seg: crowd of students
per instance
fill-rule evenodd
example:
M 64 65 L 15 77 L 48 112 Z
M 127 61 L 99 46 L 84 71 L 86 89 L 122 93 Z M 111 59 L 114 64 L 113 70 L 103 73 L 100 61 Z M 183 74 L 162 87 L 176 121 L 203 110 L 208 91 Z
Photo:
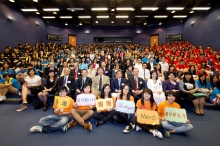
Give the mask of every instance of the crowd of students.
M 0 83 L 0 100 L 5 100 L 8 92 L 16 94 L 20 93 L 22 97 L 22 105 L 17 111 L 19 112 L 27 109 L 28 100 L 27 99 L 28 95 L 33 94 L 37 95 L 44 106 L 43 110 L 46 111 L 49 107 L 47 101 L 48 95 L 52 95 L 70 99 L 71 104 L 65 109 L 54 106 L 54 115 L 42 118 L 39 122 L 40 126 L 35 126 L 30 129 L 31 132 L 51 132 L 60 129 L 61 126 L 64 132 L 78 124 L 82 125 L 86 129 L 92 131 L 92 124 L 86 121 L 93 116 L 97 120 L 96 126 L 102 125 L 108 121 L 127 124 L 123 132 L 128 133 L 136 126 L 137 131 L 141 129 L 151 133 L 155 136 L 162 138 L 162 134 L 158 129 L 162 126 L 165 130 L 165 134 L 168 138 L 171 133 L 184 133 L 193 129 L 188 119 L 185 124 L 167 121 L 164 118 L 164 111 L 166 107 L 180 108 L 182 105 L 182 98 L 190 98 L 195 108 L 195 113 L 200 116 L 204 116 L 203 108 L 205 103 L 205 99 L 209 99 L 212 104 L 220 105 L 220 88 L 219 79 L 220 61 L 219 52 L 209 47 L 203 49 L 201 45 L 195 46 L 187 41 L 172 42 L 156 46 L 148 47 L 135 44 L 93 44 L 72 46 L 67 44 L 63 45 L 54 43 L 37 43 L 32 47 L 27 43 L 23 46 L 20 44 L 13 48 L 9 46 L 1 53 L 0 58 L 1 68 L 0 72 L 1 78 Z M 116 100 L 127 100 L 135 103 L 137 109 L 155 110 L 159 112 L 160 120 L 160 125 L 150 125 L 142 124 L 137 122 L 137 112 L 133 115 L 116 111 L 115 104 Z M 114 108 L 101 111 L 95 110 L 95 105 L 79 106 L 76 101 L 77 96 L 83 94 L 91 94 L 96 95 L 97 99 L 112 98 L 114 103 Z M 45 80 L 43 90 L 42 88 L 43 80 Z M 112 93 L 116 93 L 116 99 Z M 74 119 L 69 122 L 72 117 Z

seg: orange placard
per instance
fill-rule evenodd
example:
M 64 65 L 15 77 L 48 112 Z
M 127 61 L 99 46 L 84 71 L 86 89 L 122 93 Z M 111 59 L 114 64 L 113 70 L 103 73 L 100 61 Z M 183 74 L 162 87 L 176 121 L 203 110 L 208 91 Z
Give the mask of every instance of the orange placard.
M 137 119 L 138 123 L 147 124 L 154 125 L 158 125 L 160 124 L 159 120 L 159 116 L 157 111 L 146 110 L 142 109 L 137 109 Z

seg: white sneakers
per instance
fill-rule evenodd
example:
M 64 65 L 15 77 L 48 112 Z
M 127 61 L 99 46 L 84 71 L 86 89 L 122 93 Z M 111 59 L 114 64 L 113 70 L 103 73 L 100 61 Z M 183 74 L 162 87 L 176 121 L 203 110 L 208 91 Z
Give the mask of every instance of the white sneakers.
M 42 126 L 32 126 L 34 127 L 30 128 L 30 132 L 35 133 L 33 132 L 38 132 L 42 133 Z
M 163 135 L 161 134 L 162 133 L 157 130 L 155 128 L 152 133 L 154 137 L 155 136 L 156 136 L 162 139 L 163 137 Z
M 0 101 L 2 101 L 6 99 L 6 96 L 0 96 Z
M 138 126 L 136 124 L 136 131 L 138 131 L 143 130 Z

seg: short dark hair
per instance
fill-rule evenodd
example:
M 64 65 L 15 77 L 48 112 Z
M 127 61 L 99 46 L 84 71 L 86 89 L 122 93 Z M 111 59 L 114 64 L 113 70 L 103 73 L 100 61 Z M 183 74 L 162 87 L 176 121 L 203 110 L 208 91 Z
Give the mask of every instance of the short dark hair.
M 64 89 L 66 93 L 67 91 L 68 93 L 68 90 L 66 86 L 61 86 L 58 91 L 59 92 L 63 91 Z
M 27 73 L 29 76 L 29 72 L 32 70 L 33 70 L 36 76 L 36 70 L 35 72 L 34 68 L 30 68 L 30 70 L 29 68 Z
M 82 87 L 83 92 L 84 92 L 84 88 L 88 87 L 89 85 L 91 89 L 91 84 L 87 82 L 85 82 Z M 90 92 L 91 94 L 91 90 L 90 88 Z
M 3 75 L 3 78 L 7 77 L 11 77 L 11 75 L 7 73 Z

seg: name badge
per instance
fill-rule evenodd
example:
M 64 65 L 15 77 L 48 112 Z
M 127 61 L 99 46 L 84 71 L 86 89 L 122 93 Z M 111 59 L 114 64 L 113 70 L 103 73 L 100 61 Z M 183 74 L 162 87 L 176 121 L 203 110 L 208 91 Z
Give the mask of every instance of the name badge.
M 140 82 L 141 85 L 143 82 Z
M 71 83 L 71 81 L 67 81 L 67 83 Z
M 124 86 L 124 83 L 122 83 L 122 86 Z
M 78 74 L 80 74 L 79 72 Z
M 57 72 L 54 73 L 57 74 Z
M 108 73 L 108 71 L 105 71 L 105 73 Z

